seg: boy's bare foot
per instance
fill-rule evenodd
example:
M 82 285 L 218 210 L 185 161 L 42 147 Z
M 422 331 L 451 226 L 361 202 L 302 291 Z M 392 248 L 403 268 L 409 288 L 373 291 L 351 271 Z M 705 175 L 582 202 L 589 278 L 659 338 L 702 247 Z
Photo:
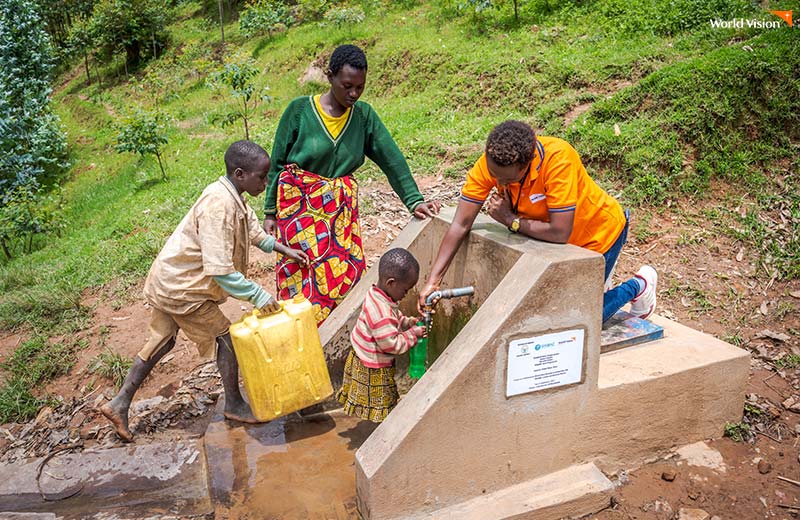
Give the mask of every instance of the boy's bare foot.
M 226 405 L 226 408 L 222 413 L 226 419 L 249 424 L 258 424 L 266 422 L 266 421 L 255 418 L 249 406 L 245 403 L 240 403 L 242 404 L 232 406 L 229 410 Z
M 122 413 L 113 406 L 113 401 L 105 404 L 100 408 L 100 412 L 114 425 L 116 432 L 121 439 L 126 442 L 133 442 L 133 436 L 128 427 L 128 422 L 127 413 Z

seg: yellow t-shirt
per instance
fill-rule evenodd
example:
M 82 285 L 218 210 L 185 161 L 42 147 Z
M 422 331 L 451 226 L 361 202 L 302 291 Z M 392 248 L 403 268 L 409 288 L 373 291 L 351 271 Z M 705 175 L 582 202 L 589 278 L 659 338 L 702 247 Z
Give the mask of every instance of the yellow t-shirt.
M 338 117 L 333 117 L 327 114 L 323 109 L 320 102 L 321 95 L 317 95 L 313 98 L 317 112 L 320 116 L 324 125 L 333 138 L 336 139 L 342 131 L 347 122 L 351 107 L 348 107 L 342 115 Z
M 589 249 L 602 254 L 609 250 L 622 231 L 626 222 L 623 210 L 618 202 L 595 183 L 589 176 L 574 148 L 565 141 L 558 138 L 541 136 L 537 137 L 536 152 L 531 164 L 530 170 L 521 187 L 517 183 L 507 187 L 512 204 L 518 204 L 518 214 L 520 218 L 549 222 L 551 213 L 574 211 L 574 224 L 568 243 Z M 470 202 L 481 204 L 487 199 L 492 188 L 497 188 L 498 184 L 488 171 L 485 154 L 483 154 L 468 173 L 466 182 L 461 192 L 461 198 Z

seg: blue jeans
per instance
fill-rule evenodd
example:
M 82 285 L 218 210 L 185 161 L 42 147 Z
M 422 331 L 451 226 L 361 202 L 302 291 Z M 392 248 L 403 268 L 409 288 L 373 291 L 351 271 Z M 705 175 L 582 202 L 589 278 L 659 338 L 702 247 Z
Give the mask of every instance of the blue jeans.
M 639 290 L 639 284 L 635 279 L 631 279 L 623 283 L 604 293 L 603 300 L 603 323 L 612 316 L 626 304 L 636 297 Z M 607 281 L 625 243 L 628 235 L 630 210 L 625 210 L 626 223 L 618 238 L 607 252 L 603 254 L 605 262 L 605 272 L 604 281 Z

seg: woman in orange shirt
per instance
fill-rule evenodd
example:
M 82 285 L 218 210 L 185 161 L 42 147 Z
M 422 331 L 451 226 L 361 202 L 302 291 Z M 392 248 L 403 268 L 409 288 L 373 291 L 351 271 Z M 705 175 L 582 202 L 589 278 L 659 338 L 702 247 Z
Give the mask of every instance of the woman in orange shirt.
M 426 297 L 437 289 L 457 250 L 468 234 L 483 204 L 487 202 L 489 215 L 512 232 L 548 242 L 573 244 L 603 254 L 605 261 L 605 279 L 607 288 L 621 249 L 627 239 L 628 217 L 617 201 L 594 182 L 584 168 L 576 151 L 566 141 L 551 137 L 537 137 L 530 126 L 520 121 L 506 121 L 496 126 L 488 136 L 484 153 L 469 172 L 452 222 L 442 241 L 429 278 L 419 297 L 420 311 Z M 603 321 L 607 320 L 625 304 L 631 302 L 631 315 L 647 318 L 655 309 L 657 274 L 651 266 L 644 265 L 631 280 L 605 292 L 603 303 Z

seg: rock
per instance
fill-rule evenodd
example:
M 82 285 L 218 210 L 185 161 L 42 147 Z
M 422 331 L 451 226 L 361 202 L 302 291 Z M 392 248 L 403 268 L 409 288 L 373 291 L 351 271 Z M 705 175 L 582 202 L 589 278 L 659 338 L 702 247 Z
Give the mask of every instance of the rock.
M 664 471 L 663 471 L 661 475 L 661 478 L 665 481 L 672 482 L 676 479 L 677 475 L 677 472 L 673 469 L 668 469 Z
M 85 420 L 86 416 L 81 412 L 76 413 L 71 419 L 68 425 L 72 428 L 78 428 L 82 425 Z
M 101 393 L 97 395 L 93 401 L 92 406 L 93 408 L 98 409 L 103 405 L 106 400 L 105 396 Z
M 136 415 L 140 414 L 145 411 L 150 410 L 156 407 L 165 401 L 164 397 L 157 395 L 157 396 L 147 399 L 135 401 L 130 408 L 129 415 Z
M 34 427 L 41 427 L 45 425 L 53 415 L 53 411 L 52 408 L 45 406 L 39 412 L 34 422 Z
M 772 467 L 771 463 L 767 462 L 767 461 L 763 459 L 758 462 L 758 469 L 759 473 L 764 474 L 766 474 L 772 471 Z
M 678 512 L 677 520 L 708 520 L 710 516 L 707 512 L 701 509 L 691 508 L 681 508 Z
M 791 396 L 782 402 L 782 405 L 787 409 L 791 411 L 796 413 L 800 413 L 800 400 L 795 396 Z
M 304 72 L 302 77 L 297 80 L 301 86 L 311 82 L 320 84 L 325 85 L 327 84 L 327 77 L 325 74 L 323 69 L 316 65 L 317 64 L 311 63 Z

